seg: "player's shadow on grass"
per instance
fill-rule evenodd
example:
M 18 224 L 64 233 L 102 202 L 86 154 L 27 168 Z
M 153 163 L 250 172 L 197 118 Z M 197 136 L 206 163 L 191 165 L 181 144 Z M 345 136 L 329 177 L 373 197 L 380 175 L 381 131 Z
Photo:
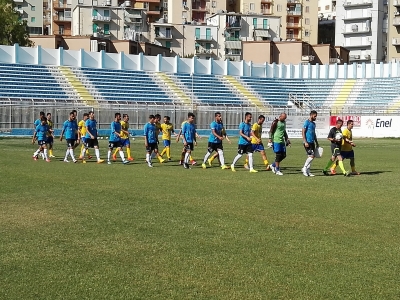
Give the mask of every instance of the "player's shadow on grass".
M 371 171 L 367 172 L 360 172 L 360 176 L 363 175 L 376 175 L 384 173 L 393 172 L 391 171 Z

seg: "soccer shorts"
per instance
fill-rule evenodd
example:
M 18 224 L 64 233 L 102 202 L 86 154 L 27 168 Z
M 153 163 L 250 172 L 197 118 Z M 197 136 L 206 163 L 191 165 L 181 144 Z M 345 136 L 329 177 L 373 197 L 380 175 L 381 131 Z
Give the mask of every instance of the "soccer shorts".
M 307 155 L 312 156 L 314 156 L 315 150 L 315 143 L 308 143 L 309 146 L 307 148 L 304 144 L 304 147 L 306 151 Z
M 238 146 L 238 154 L 242 154 L 241 155 L 249 153 L 253 153 L 253 151 L 252 144 L 248 144 L 244 145 L 240 144 Z
M 340 146 L 336 144 L 332 143 L 331 146 L 331 150 L 333 158 L 334 157 L 341 156 L 341 146 Z
M 86 148 L 91 148 L 98 147 L 98 140 L 97 138 L 93 139 L 89 138 L 86 138 Z
M 86 139 L 87 141 L 86 137 L 81 137 L 81 140 L 84 145 L 86 144 Z
M 76 140 L 74 139 L 66 139 L 67 147 L 70 148 L 74 147 L 74 146 L 76 142 Z
M 41 146 L 46 145 L 47 140 L 38 140 L 38 145 Z
M 285 143 L 275 143 L 274 141 L 273 145 L 273 149 L 274 153 L 280 153 L 284 152 L 285 154 L 286 150 L 286 146 Z
M 46 144 L 53 144 L 54 140 L 53 136 L 48 136 L 46 142 Z
M 218 152 L 218 149 L 223 150 L 223 146 L 222 143 L 216 143 L 208 142 L 208 152 L 212 153 L 214 151 Z
M 345 159 L 349 159 L 354 158 L 354 151 L 352 150 L 350 151 L 342 151 L 341 154 L 342 158 Z
M 194 149 L 194 144 L 192 143 L 187 143 L 186 147 L 185 145 L 184 147 L 185 151 L 190 151 L 188 150 L 193 151 Z
M 119 146 L 123 147 L 127 147 L 130 146 L 130 139 L 128 138 L 126 139 L 121 139 L 121 145 Z
M 150 153 L 151 152 L 155 150 L 158 150 L 158 146 L 157 142 L 155 143 L 148 143 L 148 146 L 146 147 L 146 151 Z
M 119 141 L 109 141 L 109 145 L 108 147 L 109 149 L 120 148 L 121 146 L 121 142 Z
M 164 139 L 163 142 L 164 147 L 170 147 L 170 145 L 171 141 L 169 140 Z
M 265 150 L 263 144 L 264 143 L 259 143 L 261 144 L 252 144 L 253 153 L 254 152 L 261 152 Z

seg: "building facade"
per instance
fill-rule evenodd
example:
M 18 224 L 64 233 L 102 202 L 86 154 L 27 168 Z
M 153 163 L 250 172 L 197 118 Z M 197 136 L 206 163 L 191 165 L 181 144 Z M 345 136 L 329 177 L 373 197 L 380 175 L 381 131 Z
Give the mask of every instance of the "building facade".
M 44 33 L 43 27 L 45 19 L 43 18 L 44 14 L 44 8 L 42 0 L 14 0 L 15 5 L 16 5 L 15 9 L 19 12 L 21 16 L 21 20 L 26 20 L 27 22 L 28 30 L 30 35 L 40 35 Z
M 338 17 L 336 18 L 335 39 L 335 45 L 344 47 L 350 50 L 350 62 L 368 62 L 378 63 L 387 61 L 387 38 L 388 34 L 387 21 L 387 1 L 381 0 L 341 0 L 337 1 L 336 12 Z
M 387 0 L 388 6 L 388 12 L 386 22 L 388 30 L 387 53 L 388 61 L 392 61 L 396 62 L 400 61 L 400 0 Z

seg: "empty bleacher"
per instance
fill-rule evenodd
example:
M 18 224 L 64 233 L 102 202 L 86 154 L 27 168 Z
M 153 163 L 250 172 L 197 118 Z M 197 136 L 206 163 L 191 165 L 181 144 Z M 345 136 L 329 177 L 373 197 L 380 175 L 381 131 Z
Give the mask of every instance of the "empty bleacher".
M 7 99 L 38 99 L 46 101 L 47 100 L 60 100 L 67 101 L 75 99 L 75 93 L 69 89 L 69 88 L 61 74 L 52 74 L 45 66 L 35 65 L 9 64 L 0 63 L 0 80 L 2 83 L 0 87 L 0 98 Z

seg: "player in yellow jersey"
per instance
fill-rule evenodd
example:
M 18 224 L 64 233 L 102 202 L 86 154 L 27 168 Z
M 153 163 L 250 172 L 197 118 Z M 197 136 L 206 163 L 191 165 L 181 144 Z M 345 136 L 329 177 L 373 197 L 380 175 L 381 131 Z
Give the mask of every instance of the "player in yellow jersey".
M 165 116 L 164 118 L 164 122 L 161 126 L 162 133 L 162 137 L 164 148 L 160 155 L 161 155 L 161 157 L 165 154 L 167 155 L 168 161 L 171 161 L 170 149 L 171 141 L 171 136 L 172 132 L 176 137 L 176 132 L 175 134 L 174 130 L 173 124 L 170 123 L 170 118 L 169 116 Z
M 84 113 L 83 115 L 83 119 L 78 123 L 78 130 L 80 133 L 82 141 L 82 144 L 81 148 L 80 153 L 83 153 L 84 147 L 85 149 L 86 139 L 85 137 L 86 133 L 86 121 L 89 117 L 89 115 L 88 113 Z M 91 158 L 91 157 L 89 153 L 89 149 L 86 149 L 86 152 L 85 152 L 89 159 Z M 82 159 L 85 158 L 81 156 L 78 158 Z
M 355 161 L 353 147 L 356 147 L 352 139 L 352 129 L 355 123 L 351 120 L 347 120 L 347 128 L 342 131 L 343 138 L 341 150 L 341 155 L 344 161 L 346 159 L 350 159 L 350 164 L 352 171 L 351 175 L 360 175 L 360 173 L 356 171 L 355 166 Z M 335 167 L 336 169 L 337 164 L 338 163 L 334 162 L 330 170 L 331 170 L 331 174 L 336 174 Z
M 123 119 L 124 120 L 120 121 L 121 127 L 120 137 L 121 141 L 121 151 L 124 146 L 126 149 L 128 158 L 126 159 L 129 161 L 133 161 L 134 159 L 131 155 L 130 143 L 129 132 L 129 118 L 128 114 L 123 114 Z M 114 162 L 115 160 L 116 162 L 116 154 L 120 150 L 116 149 L 112 157 Z
M 52 121 L 52 117 L 51 113 L 47 113 L 47 124 L 49 128 L 49 130 L 47 134 L 47 138 L 46 143 L 48 145 L 47 148 L 49 152 L 49 158 L 53 158 L 55 157 L 53 154 L 53 146 L 54 138 L 53 131 L 54 133 L 53 127 L 54 123 Z
M 187 123 L 187 120 L 185 120 L 181 125 L 181 129 L 178 134 L 176 140 L 177 144 L 178 143 L 181 137 L 182 133 L 182 129 L 185 123 Z M 181 155 L 180 161 L 179 164 L 182 165 L 183 163 L 186 152 L 185 148 L 183 148 Z M 198 164 L 197 163 L 193 158 L 191 155 L 190 155 L 189 159 L 191 164 L 194 165 Z M 196 138 L 200 138 L 200 136 L 199 136 L 196 131 Z
M 262 131 L 262 126 L 265 120 L 265 117 L 261 114 L 258 118 L 257 122 L 252 125 L 251 136 L 251 140 L 252 148 L 254 152 L 258 152 L 261 154 L 263 161 L 264 165 L 265 165 L 267 170 L 271 169 L 270 168 L 266 154 L 264 146 L 261 139 Z M 244 167 L 249 170 L 248 164 L 248 160 L 246 157 L 246 161 Z

